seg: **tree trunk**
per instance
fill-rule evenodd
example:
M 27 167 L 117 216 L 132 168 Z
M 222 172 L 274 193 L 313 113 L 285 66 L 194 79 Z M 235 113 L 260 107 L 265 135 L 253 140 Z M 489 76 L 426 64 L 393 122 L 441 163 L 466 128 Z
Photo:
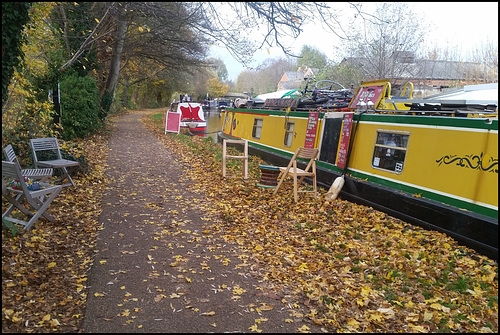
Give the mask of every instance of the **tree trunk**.
M 123 4 L 123 6 L 118 6 L 117 28 L 116 39 L 113 48 L 108 76 L 104 89 L 101 95 L 102 96 L 107 93 L 113 96 L 119 77 L 120 63 L 128 25 L 126 11 L 127 4 Z
M 134 90 L 131 98 L 134 102 L 135 105 L 138 106 L 139 91 L 140 87 L 136 86 Z
M 127 82 L 123 84 L 122 101 L 122 107 L 126 108 L 128 104 L 128 95 L 129 87 L 128 82 Z

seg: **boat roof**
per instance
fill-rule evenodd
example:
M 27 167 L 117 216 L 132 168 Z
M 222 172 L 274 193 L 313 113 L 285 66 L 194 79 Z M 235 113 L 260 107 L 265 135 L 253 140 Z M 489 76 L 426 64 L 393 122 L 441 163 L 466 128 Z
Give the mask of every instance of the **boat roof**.
M 289 97 L 300 96 L 300 92 L 298 92 L 298 89 L 293 89 L 291 90 L 281 90 L 274 92 L 269 93 L 261 94 L 255 97 L 256 101 L 257 100 L 276 99 Z
M 494 105 L 498 106 L 498 83 L 489 83 L 491 84 L 467 85 L 461 88 L 455 89 L 421 98 L 406 99 L 396 98 L 386 100 L 387 102 L 408 103 L 442 104 L 453 105 Z

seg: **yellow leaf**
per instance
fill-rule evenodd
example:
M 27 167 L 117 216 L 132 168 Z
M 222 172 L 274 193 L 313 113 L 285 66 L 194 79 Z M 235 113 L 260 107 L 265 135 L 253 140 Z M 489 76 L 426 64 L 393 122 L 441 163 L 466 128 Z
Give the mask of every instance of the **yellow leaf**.
M 288 323 L 292 323 L 295 322 L 291 319 L 285 319 L 285 322 Z
M 50 314 L 45 315 L 42 319 L 44 321 L 49 321 L 51 317 Z
M 213 311 L 209 312 L 201 313 L 201 315 L 208 316 L 212 316 L 216 314 L 214 313 L 216 312 Z
M 238 286 L 233 287 L 233 291 L 232 289 L 233 294 L 240 295 L 241 295 L 247 290 L 245 290 Z
M 103 293 L 99 293 L 98 292 L 94 293 L 94 296 L 97 297 L 102 297 L 105 295 Z
M 418 322 L 419 318 L 419 314 L 415 313 L 409 313 L 407 317 L 406 316 L 406 321 Z
M 261 303 L 261 306 L 258 308 L 263 311 L 268 311 L 273 310 L 274 306 L 272 305 L 268 305 L 265 303 Z
M 12 320 L 12 322 L 16 323 L 22 321 L 23 319 L 18 317 L 14 315 L 11 320 Z
M 362 287 L 361 291 L 361 295 L 365 297 L 367 297 L 371 291 L 371 289 L 369 287 L 365 286 L 363 287 Z
M 311 329 L 308 326 L 304 325 L 302 327 L 298 328 L 298 332 L 303 333 L 310 333 L 309 329 Z
M 403 307 L 403 304 L 400 302 L 396 300 L 392 300 L 392 302 L 402 307 Z
M 98 262 L 101 264 L 101 265 L 107 262 L 107 260 L 102 260 Z
M 251 329 L 249 330 L 257 332 L 259 333 L 263 331 L 259 329 L 258 329 L 257 325 L 253 324 L 255 325 L 249 327 L 248 329 Z
M 423 318 L 425 322 L 432 320 L 433 316 L 433 313 L 431 312 L 424 312 L 424 318 Z
M 350 319 L 348 322 L 348 325 L 356 329 L 358 328 L 359 324 L 359 322 L 358 321 L 354 319 Z
M 434 303 L 430 305 L 430 307 L 437 310 L 441 310 L 442 309 L 442 305 L 437 303 Z
M 48 264 L 47 268 L 51 268 L 55 266 L 56 266 L 56 262 L 52 262 Z
M 95 20 L 97 23 L 101 23 L 100 22 L 96 17 Z
M 171 299 L 178 298 L 181 296 L 175 293 L 172 293 L 170 296 Z
M 259 245 L 257 245 L 254 249 L 257 251 L 262 251 L 263 249 L 263 247 Z

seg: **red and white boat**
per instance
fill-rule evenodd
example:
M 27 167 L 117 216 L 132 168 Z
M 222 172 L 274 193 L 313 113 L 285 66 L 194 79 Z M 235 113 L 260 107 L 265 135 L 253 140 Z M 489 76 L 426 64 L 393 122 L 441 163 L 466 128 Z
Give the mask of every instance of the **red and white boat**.
M 173 102 L 171 105 L 171 112 L 181 112 L 180 127 L 181 128 L 187 129 L 191 134 L 195 135 L 202 136 L 206 135 L 207 127 L 207 122 L 205 118 L 202 105 L 200 103 L 188 102 Z

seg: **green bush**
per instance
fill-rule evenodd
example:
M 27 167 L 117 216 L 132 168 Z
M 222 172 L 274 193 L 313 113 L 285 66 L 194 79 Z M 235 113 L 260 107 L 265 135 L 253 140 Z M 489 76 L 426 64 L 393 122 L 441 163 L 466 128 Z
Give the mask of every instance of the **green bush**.
M 11 108 L 3 111 L 2 120 L 2 146 L 4 147 L 8 144 L 12 145 L 22 166 L 25 167 L 33 167 L 31 157 L 32 157 L 30 143 L 30 139 L 42 137 L 58 137 L 58 131 L 53 123 L 53 111 L 50 103 L 46 102 L 40 102 L 29 99 L 25 99 L 22 104 L 18 104 Z
M 62 138 L 68 140 L 76 138 L 84 138 L 88 135 L 94 133 L 97 129 L 102 127 L 102 123 L 99 117 L 99 95 L 96 81 L 90 77 L 81 77 L 76 74 L 72 74 L 61 81 L 61 98 L 61 114 Z

